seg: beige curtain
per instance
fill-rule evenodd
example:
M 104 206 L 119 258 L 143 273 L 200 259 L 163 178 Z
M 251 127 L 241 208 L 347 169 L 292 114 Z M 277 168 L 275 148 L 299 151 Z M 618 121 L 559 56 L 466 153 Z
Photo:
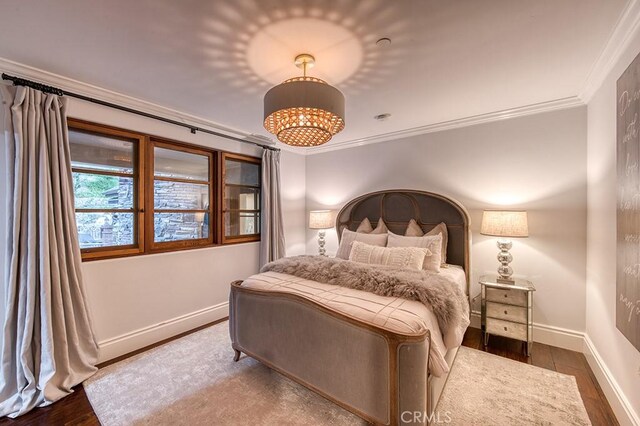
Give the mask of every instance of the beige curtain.
M 276 151 L 268 149 L 264 149 L 262 159 L 262 184 L 261 227 L 260 266 L 261 267 L 270 262 L 285 256 L 285 240 L 283 226 L 280 189 L 280 151 Z
M 4 308 L 1 316 L 0 355 L 0 416 L 16 417 L 38 406 L 46 406 L 72 392 L 71 388 L 89 377 L 96 371 L 97 349 L 89 320 L 82 281 L 80 252 L 75 219 L 69 146 L 64 99 L 24 87 L 13 88 L 0 85 L 4 112 L 4 140 L 9 166 L 5 176 L 8 181 L 8 221 Z

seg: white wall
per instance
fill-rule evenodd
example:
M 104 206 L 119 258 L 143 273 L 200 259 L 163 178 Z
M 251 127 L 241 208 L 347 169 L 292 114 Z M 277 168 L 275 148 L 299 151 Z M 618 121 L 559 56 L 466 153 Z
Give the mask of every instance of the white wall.
M 635 416 L 636 424 L 640 424 L 640 352 L 616 329 L 616 197 L 616 81 L 626 68 L 640 51 L 640 34 L 636 34 L 627 49 L 588 104 L 588 223 L 587 257 L 586 332 L 600 359 L 595 361 L 603 363 L 604 368 L 609 370 L 613 380 L 612 386 L 602 386 L 620 421 L 625 425 L 629 418 Z M 628 408 L 633 407 L 635 412 L 626 412 L 617 399 L 627 400 Z M 619 393 L 615 395 L 616 386 Z
M 478 234 L 483 209 L 500 207 L 525 209 L 529 211 L 530 238 L 514 240 L 512 265 L 516 275 L 530 278 L 536 286 L 534 319 L 536 323 L 581 332 L 585 327 L 586 165 L 586 107 L 581 107 L 523 117 L 315 155 L 307 157 L 307 209 L 329 208 L 337 210 L 347 201 L 359 195 L 378 190 L 405 188 L 423 190 L 446 194 L 460 201 L 470 211 L 473 236 L 472 261 L 472 295 L 479 293 L 477 278 L 481 273 L 494 272 L 497 267 L 495 239 Z M 307 231 L 307 253 L 316 253 L 316 232 Z M 337 235 L 333 230 L 327 233 L 327 252 L 336 252 Z
M 106 359 L 220 318 L 227 315 L 229 283 L 257 272 L 259 243 L 234 245 L 102 261 L 85 262 L 83 266 L 89 302 L 97 338 L 103 349 L 100 359 Z M 186 142 L 257 156 L 261 155 L 261 149 L 252 146 L 205 134 L 192 135 L 188 130 L 78 101 L 71 103 L 69 116 L 135 130 Z M 299 225 L 305 218 L 304 197 L 304 172 L 304 156 L 288 152 L 282 152 L 281 163 L 284 221 L 288 252 L 297 253 L 304 241 L 304 228 Z
M 90 311 L 96 336 L 101 348 L 100 359 L 103 361 L 226 316 L 229 284 L 233 280 L 245 278 L 258 270 L 259 242 L 108 260 L 83 262 L 83 270 Z M 185 129 L 76 100 L 70 99 L 69 116 L 124 128 L 195 144 L 252 155 L 261 156 L 260 148 L 201 133 L 194 135 Z M 284 221 L 288 252 L 299 253 L 305 242 L 304 156 L 283 151 L 281 160 Z M 0 192 L 0 199 L 5 200 L 4 194 Z
M 305 207 L 306 181 L 306 162 L 304 156 L 288 151 L 281 151 L 281 187 L 283 218 L 286 240 L 288 256 L 305 254 L 306 236 L 306 211 Z

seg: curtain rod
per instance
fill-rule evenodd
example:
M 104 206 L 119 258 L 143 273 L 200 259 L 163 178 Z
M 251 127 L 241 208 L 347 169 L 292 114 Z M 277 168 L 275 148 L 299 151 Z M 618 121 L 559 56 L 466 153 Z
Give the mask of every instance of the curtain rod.
M 2 79 L 7 80 L 12 82 L 14 86 L 23 86 L 32 88 L 47 93 L 54 94 L 60 96 L 66 96 L 75 98 L 100 105 L 138 115 L 189 129 L 192 134 L 199 132 L 205 133 L 244 143 L 252 144 L 268 150 L 276 151 L 280 151 L 280 149 L 249 140 L 240 138 L 210 130 L 160 116 L 116 104 L 82 95 L 22 78 L 2 73 Z

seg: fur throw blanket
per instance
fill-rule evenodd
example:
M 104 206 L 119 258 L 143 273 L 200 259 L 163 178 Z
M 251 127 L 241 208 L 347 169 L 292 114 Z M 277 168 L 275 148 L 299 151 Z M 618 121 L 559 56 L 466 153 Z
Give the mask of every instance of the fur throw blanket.
M 273 271 L 327 284 L 336 285 L 369 292 L 383 296 L 398 297 L 421 302 L 433 312 L 437 319 L 443 335 L 451 328 L 461 328 L 461 336 L 469 324 L 469 303 L 466 295 L 457 285 L 437 272 L 400 269 L 386 266 L 363 264 L 341 259 L 316 256 L 303 255 L 283 258 L 267 264 L 262 268 L 261 272 Z

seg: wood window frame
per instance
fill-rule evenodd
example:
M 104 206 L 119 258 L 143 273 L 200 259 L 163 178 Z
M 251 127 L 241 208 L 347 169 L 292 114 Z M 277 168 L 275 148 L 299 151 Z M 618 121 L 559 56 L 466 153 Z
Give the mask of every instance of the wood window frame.
M 145 252 L 145 242 L 144 235 L 145 219 L 143 207 L 145 202 L 144 179 L 145 135 L 138 133 L 113 127 L 71 118 L 68 118 L 68 129 L 95 135 L 109 136 L 119 139 L 123 139 L 134 142 L 133 175 L 114 172 L 103 172 L 73 167 L 71 172 L 78 172 L 90 174 L 97 174 L 132 177 L 134 182 L 134 193 L 132 210 L 125 210 L 134 214 L 133 222 L 135 239 L 133 244 L 127 245 L 86 248 L 82 249 L 82 260 L 89 260 L 138 255 Z M 90 209 L 82 208 L 76 209 L 74 205 L 74 211 L 84 213 L 116 212 L 120 209 Z
M 195 146 L 175 141 L 153 137 L 149 137 L 147 143 L 147 161 L 146 196 L 146 204 L 145 209 L 149 212 L 150 216 L 147 221 L 146 234 L 146 243 L 149 251 L 155 253 L 213 246 L 217 240 L 217 230 L 215 225 L 216 207 L 216 181 L 219 180 L 216 163 L 216 152 L 210 149 Z M 190 239 L 162 242 L 155 242 L 155 216 L 157 212 L 176 213 L 209 213 L 209 231 L 208 238 Z M 156 210 L 154 205 L 155 201 L 154 192 L 155 179 L 174 182 L 208 185 L 209 193 L 209 210 L 203 209 L 179 209 L 175 210 L 161 209 Z M 207 157 L 209 166 L 209 181 L 203 181 L 175 178 L 162 178 L 158 179 L 155 175 L 155 147 L 183 152 Z
M 219 246 L 225 244 L 233 244 L 260 241 L 260 234 L 225 237 L 224 219 L 225 159 L 229 159 L 257 164 L 260 168 L 260 181 L 259 190 L 262 195 L 261 158 L 228 152 L 193 144 L 186 143 L 106 125 L 73 118 L 67 118 L 68 128 L 72 130 L 133 141 L 134 145 L 134 171 L 132 175 L 114 172 L 98 172 L 73 167 L 74 171 L 96 174 L 123 175 L 134 178 L 134 188 L 133 205 L 135 242 L 131 245 L 87 248 L 81 250 L 83 261 L 99 260 L 185 250 Z M 209 238 L 161 242 L 157 244 L 154 240 L 154 150 L 155 146 L 191 153 L 206 155 L 209 159 Z M 108 212 L 120 209 L 75 209 L 82 212 Z M 262 200 L 260 200 L 260 209 L 254 210 L 262 214 Z M 186 183 L 201 183 L 185 179 Z M 177 178 L 168 180 L 181 181 Z
M 220 221 L 219 231 L 220 230 L 222 244 L 230 244 L 252 242 L 261 241 L 260 233 L 248 235 L 227 236 L 225 230 L 226 230 L 225 215 L 226 211 L 240 211 L 235 209 L 229 209 L 225 200 L 226 174 L 226 159 L 233 160 L 240 162 L 244 162 L 259 165 L 259 179 L 260 181 L 258 186 L 246 185 L 239 185 L 249 187 L 258 188 L 260 192 L 260 198 L 262 198 L 262 159 L 246 155 L 227 152 L 221 152 L 219 167 L 222 171 L 221 175 L 219 192 L 220 196 L 219 203 L 220 208 L 218 216 Z M 260 199 L 259 209 L 251 210 L 249 212 L 259 212 L 260 222 L 262 219 L 262 200 Z

